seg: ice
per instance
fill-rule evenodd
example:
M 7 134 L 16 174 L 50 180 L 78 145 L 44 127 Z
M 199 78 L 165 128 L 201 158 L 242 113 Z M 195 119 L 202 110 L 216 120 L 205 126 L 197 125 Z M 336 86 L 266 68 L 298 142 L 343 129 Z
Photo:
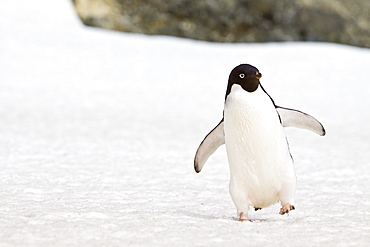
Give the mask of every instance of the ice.
M 194 41 L 170 37 L 119 33 L 84 27 L 75 14 L 69 0 L 44 0 L 24 1 L 1 0 L 0 5 L 0 199 L 0 246 L 292 246 L 367 246 L 370 241 L 370 152 L 369 71 L 370 53 L 368 49 L 325 43 L 220 44 Z M 221 119 L 228 75 L 232 68 L 241 63 L 249 63 L 257 67 L 263 75 L 261 82 L 278 105 L 301 110 L 314 116 L 322 122 L 328 132 L 324 138 L 307 131 L 290 128 L 285 129 L 295 163 L 298 182 L 295 210 L 287 216 L 279 216 L 279 204 L 250 214 L 253 222 L 241 223 L 235 220 L 235 209 L 228 192 L 229 171 L 224 147 L 220 148 L 206 163 L 201 173 L 196 174 L 193 169 L 193 160 L 196 149 L 203 138 Z

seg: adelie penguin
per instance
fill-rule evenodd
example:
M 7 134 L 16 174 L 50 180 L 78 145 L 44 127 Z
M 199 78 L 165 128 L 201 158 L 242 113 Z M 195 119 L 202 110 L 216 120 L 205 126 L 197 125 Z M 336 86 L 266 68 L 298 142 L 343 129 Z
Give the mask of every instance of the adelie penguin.
M 294 197 L 296 186 L 296 179 L 293 162 L 283 127 L 291 126 L 310 130 L 322 136 L 326 133 L 321 123 L 311 116 L 300 111 L 277 106 L 261 85 L 260 80 L 262 75 L 257 68 L 248 64 L 241 64 L 232 70 L 229 77 L 225 98 L 223 119 L 204 139 L 197 150 L 194 161 L 195 172 L 199 173 L 207 160 L 221 145 L 225 144 L 226 148 L 230 171 L 230 181 L 229 190 L 237 211 L 237 216 L 241 222 L 248 220 L 248 211 L 251 206 L 257 210 L 267 207 L 278 202 L 281 204 L 280 214 L 282 215 L 294 210 Z

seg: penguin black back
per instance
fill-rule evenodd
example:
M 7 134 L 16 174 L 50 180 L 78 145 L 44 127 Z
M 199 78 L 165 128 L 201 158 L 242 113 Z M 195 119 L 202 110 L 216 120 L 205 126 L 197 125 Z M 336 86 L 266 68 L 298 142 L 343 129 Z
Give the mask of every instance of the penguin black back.
M 257 68 L 251 65 L 247 64 L 241 64 L 233 69 L 230 74 L 226 93 L 225 98 L 225 100 L 230 93 L 233 84 L 237 84 L 239 85 L 245 90 L 249 92 L 253 92 L 258 89 L 259 84 L 259 80 L 262 76 L 262 75 Z

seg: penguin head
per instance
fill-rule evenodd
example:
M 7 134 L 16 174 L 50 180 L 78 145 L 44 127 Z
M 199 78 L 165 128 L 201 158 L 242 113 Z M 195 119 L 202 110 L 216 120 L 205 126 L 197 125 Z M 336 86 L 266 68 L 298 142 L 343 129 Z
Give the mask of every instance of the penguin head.
M 251 65 L 247 64 L 241 64 L 233 69 L 230 74 L 228 82 L 228 85 L 225 98 L 226 98 L 231 91 L 232 85 L 236 84 L 240 85 L 243 89 L 249 92 L 254 92 L 258 87 L 260 83 L 259 80 L 262 76 L 262 75 L 257 68 Z

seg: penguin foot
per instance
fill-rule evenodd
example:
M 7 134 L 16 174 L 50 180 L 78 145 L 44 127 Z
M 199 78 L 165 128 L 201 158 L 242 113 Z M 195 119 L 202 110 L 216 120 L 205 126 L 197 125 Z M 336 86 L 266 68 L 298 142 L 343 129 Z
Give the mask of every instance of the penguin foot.
M 246 221 L 250 221 L 250 219 L 248 219 L 248 217 L 247 213 L 245 213 L 241 212 L 239 216 L 240 216 L 239 221 L 241 222 Z
M 279 214 L 282 215 L 283 215 L 290 212 L 290 211 L 295 210 L 295 207 L 292 205 L 288 203 L 289 204 L 285 204 L 280 210 Z

